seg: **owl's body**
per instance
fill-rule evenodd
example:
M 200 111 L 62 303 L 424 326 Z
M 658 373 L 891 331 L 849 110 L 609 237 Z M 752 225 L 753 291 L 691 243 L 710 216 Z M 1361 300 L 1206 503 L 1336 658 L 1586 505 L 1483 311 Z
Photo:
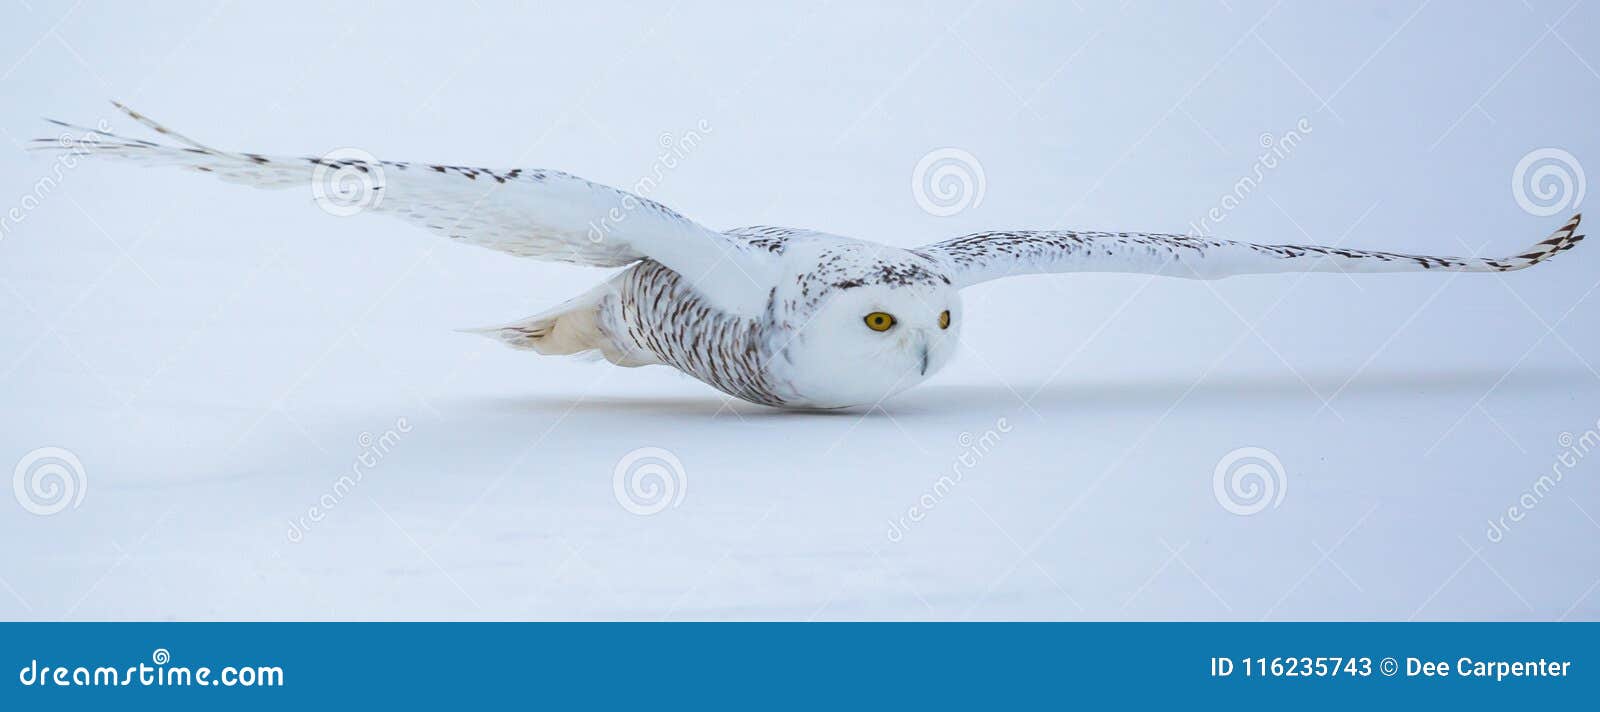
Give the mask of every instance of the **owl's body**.
M 668 365 L 746 402 L 789 408 L 835 408 L 877 403 L 934 375 L 955 354 L 964 322 L 958 290 L 982 281 L 1029 273 L 1123 272 L 1206 279 L 1245 274 L 1304 271 L 1375 272 L 1507 272 L 1532 266 L 1579 243 L 1576 214 L 1547 239 L 1500 259 L 1440 257 L 1306 245 L 1254 244 L 1194 236 L 1135 232 L 1017 231 L 979 233 L 909 249 L 806 230 L 763 227 L 714 232 L 653 201 L 554 170 L 494 169 L 382 160 L 340 153 L 300 158 L 222 151 L 200 144 L 119 105 L 131 118 L 182 145 L 170 145 L 90 130 L 84 136 L 45 140 L 35 147 L 183 168 L 262 188 L 307 187 L 336 214 L 368 211 L 397 216 L 454 240 L 537 259 L 623 269 L 605 282 L 548 312 L 499 327 L 478 330 L 513 346 L 549 354 L 595 353 L 620 366 Z
M 654 260 L 641 260 L 585 294 L 543 314 L 500 327 L 476 330 L 518 347 L 553 355 L 595 352 L 619 366 L 669 365 L 737 398 L 764 405 L 795 408 L 833 408 L 872 403 L 924 381 L 946 363 L 958 344 L 960 298 L 929 257 L 825 234 L 777 228 L 747 228 L 726 233 L 732 239 L 755 238 L 785 266 L 764 307 L 753 315 L 730 311 L 705 298 L 688 279 Z M 834 333 L 832 319 L 817 319 L 825 311 L 846 307 L 834 299 L 842 289 L 854 291 L 867 311 L 898 314 L 894 340 L 851 338 L 860 334 Z M 940 313 L 952 314 L 945 327 L 938 326 Z

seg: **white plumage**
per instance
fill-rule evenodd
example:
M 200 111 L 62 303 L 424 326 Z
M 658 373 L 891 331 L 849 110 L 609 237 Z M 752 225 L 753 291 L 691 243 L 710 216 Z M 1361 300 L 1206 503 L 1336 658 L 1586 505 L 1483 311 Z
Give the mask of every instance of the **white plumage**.
M 396 216 L 452 239 L 530 258 L 606 267 L 629 267 L 593 289 L 545 313 L 501 327 L 479 330 L 512 346 L 549 354 L 596 353 L 621 366 L 670 365 L 740 399 L 779 407 L 832 408 L 873 403 L 922 381 L 943 366 L 954 353 L 962 322 L 959 289 L 979 282 L 1027 273 L 1126 272 L 1209 279 L 1245 274 L 1304 271 L 1380 272 L 1449 271 L 1491 272 L 1524 269 L 1578 244 L 1577 214 L 1548 238 L 1512 257 L 1496 259 L 1437 257 L 1314 246 L 1253 244 L 1181 235 L 1118 232 L 1030 231 L 977 233 L 910 250 L 806 230 L 756 226 L 717 233 L 647 199 L 554 170 L 476 168 L 336 155 L 298 158 L 222 151 L 200 144 L 118 104 L 128 116 L 178 144 L 166 144 L 91 130 L 71 141 L 39 140 L 34 147 L 203 171 L 228 181 L 269 188 L 331 185 L 334 204 Z

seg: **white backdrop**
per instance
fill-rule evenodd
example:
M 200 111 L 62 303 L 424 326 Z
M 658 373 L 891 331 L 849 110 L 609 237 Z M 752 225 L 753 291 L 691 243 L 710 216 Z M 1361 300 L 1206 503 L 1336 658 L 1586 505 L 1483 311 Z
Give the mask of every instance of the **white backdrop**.
M 981 229 L 1070 227 L 1184 232 L 1218 207 L 1222 237 L 1446 254 L 1511 252 L 1544 237 L 1583 197 L 1582 168 L 1600 155 L 1593 3 L 1066 3 L 598 4 L 162 3 L 28 2 L 0 8 L 0 199 L 0 460 L 19 463 L 23 489 L 0 505 L 0 616 L 10 619 L 1600 619 L 1600 459 L 1579 456 L 1600 414 L 1599 245 L 1513 275 L 1271 276 L 1206 283 L 1108 275 L 1031 276 L 970 289 L 962 355 L 931 383 L 871 410 L 820 416 L 749 407 L 665 368 L 629 369 L 518 352 L 452 330 L 521 318 L 583 291 L 606 274 L 453 245 L 395 220 L 324 215 L 307 191 L 258 192 L 184 173 L 93 162 L 66 168 L 19 145 L 58 133 L 41 115 L 139 132 L 105 102 L 115 97 L 198 139 L 224 148 L 304 155 L 350 146 L 392 159 L 561 169 L 617 186 L 651 174 L 663 136 L 710 129 L 650 196 L 710 226 L 797 225 L 910 246 Z M 628 454 L 652 446 L 677 458 L 664 511 L 641 516 L 618 503 L 613 471 Z M 946 146 L 970 152 L 972 185 L 946 218 L 922 209 L 910 185 L 919 159 Z M 1244 447 L 1275 457 L 1239 463 L 1275 487 L 1265 501 L 1214 490 L 1217 466 Z M 1520 160 L 1544 155 L 1545 182 L 1512 187 Z M 1264 142 L 1291 149 L 1258 173 Z

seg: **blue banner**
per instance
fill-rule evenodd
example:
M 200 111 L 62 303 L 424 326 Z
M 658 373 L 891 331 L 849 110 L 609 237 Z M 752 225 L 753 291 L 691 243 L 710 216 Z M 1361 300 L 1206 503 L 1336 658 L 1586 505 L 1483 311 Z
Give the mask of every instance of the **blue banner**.
M 997 709 L 1088 704 L 1329 707 L 1371 702 L 1426 705 L 1503 703 L 1521 708 L 1568 701 L 1592 705 L 1598 691 L 1595 624 L 1345 624 L 1072 623 L 1052 624 L 782 624 L 110 623 L 0 624 L 0 657 L 7 679 L 0 687 L 0 710 L 151 705 L 232 709 L 348 704 L 412 707 L 501 700 L 536 708 L 653 707 L 921 707 Z

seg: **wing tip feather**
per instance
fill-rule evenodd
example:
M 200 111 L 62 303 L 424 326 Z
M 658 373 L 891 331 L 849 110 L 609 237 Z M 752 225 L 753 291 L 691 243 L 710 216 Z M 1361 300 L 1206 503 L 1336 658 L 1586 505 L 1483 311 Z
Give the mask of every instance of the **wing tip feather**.
M 1582 220 L 1582 212 L 1575 212 L 1562 226 L 1543 240 L 1529 247 L 1510 258 L 1493 262 L 1508 263 L 1497 271 L 1513 271 L 1528 268 L 1546 261 L 1556 254 L 1569 250 L 1585 239 L 1586 235 L 1576 232 Z

